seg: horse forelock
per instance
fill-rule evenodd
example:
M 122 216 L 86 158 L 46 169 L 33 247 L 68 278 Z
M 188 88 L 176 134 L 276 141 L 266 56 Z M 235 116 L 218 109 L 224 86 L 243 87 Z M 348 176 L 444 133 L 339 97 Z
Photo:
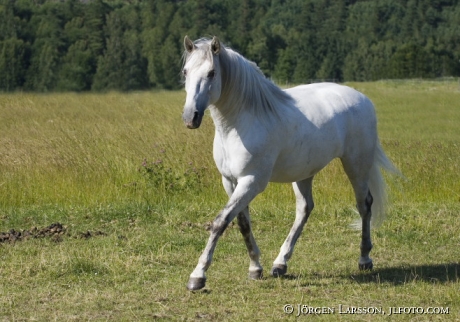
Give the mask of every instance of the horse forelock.
M 195 48 L 192 52 L 184 51 L 183 58 L 183 68 L 189 61 L 193 56 L 193 60 L 191 62 L 193 66 L 197 65 L 201 65 L 204 61 L 208 60 L 213 62 L 213 55 L 211 51 L 211 40 L 206 38 L 202 38 L 194 41 Z

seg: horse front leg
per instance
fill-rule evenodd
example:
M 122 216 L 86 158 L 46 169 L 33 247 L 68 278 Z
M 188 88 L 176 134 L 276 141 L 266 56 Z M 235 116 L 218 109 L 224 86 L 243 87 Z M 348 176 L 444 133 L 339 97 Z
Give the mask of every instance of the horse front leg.
M 212 225 L 211 233 L 206 246 L 198 261 L 198 264 L 191 274 L 187 286 L 188 290 L 198 290 L 204 287 L 206 283 L 206 278 L 205 273 L 210 266 L 215 248 L 218 240 L 229 224 L 237 215 L 245 210 L 250 202 L 254 199 L 256 195 L 263 191 L 268 183 L 268 180 L 258 180 L 253 176 L 247 176 L 238 180 L 238 183 L 233 192 L 228 202 L 222 211 L 215 219 Z M 258 260 L 258 247 L 253 258 Z M 246 224 L 245 219 L 239 219 L 239 223 Z M 252 243 L 251 236 L 249 239 L 244 238 Z M 254 264 L 255 269 L 258 264 Z

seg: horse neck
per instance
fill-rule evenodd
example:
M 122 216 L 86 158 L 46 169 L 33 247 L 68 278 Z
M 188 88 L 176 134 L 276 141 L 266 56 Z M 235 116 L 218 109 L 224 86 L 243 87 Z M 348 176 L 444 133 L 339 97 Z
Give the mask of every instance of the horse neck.
M 226 135 L 234 130 L 238 130 L 242 127 L 244 127 L 246 122 L 252 120 L 251 114 L 246 117 L 242 117 L 241 112 L 237 113 L 235 110 L 230 107 L 225 107 L 222 105 L 210 105 L 209 108 L 211 116 L 217 131 L 222 134 Z
M 211 115 L 215 124 L 218 129 L 226 131 L 237 127 L 241 121 L 242 115 L 250 109 L 250 103 L 247 98 L 246 92 L 242 89 L 246 76 L 241 66 L 234 67 L 234 64 L 230 64 L 230 60 L 235 60 L 235 63 L 242 64 L 244 63 L 236 53 L 232 52 L 227 48 L 221 55 L 219 62 L 220 62 L 221 74 L 221 85 L 222 91 L 219 99 L 215 104 L 210 106 Z M 241 82 L 235 81 L 235 79 L 242 80 Z
M 263 123 L 270 125 L 273 123 L 273 119 L 279 119 L 283 106 L 288 105 L 292 102 L 292 98 L 266 78 L 258 69 L 256 65 L 230 49 L 226 49 L 222 54 L 219 61 L 222 75 L 222 88 L 221 97 L 211 110 L 212 116 L 216 125 L 220 125 L 224 127 L 235 127 L 242 122 L 246 124 L 256 118 Z
M 221 78 L 221 85 L 222 91 L 221 96 L 216 105 L 225 113 L 238 112 L 246 105 L 251 105 L 251 102 L 248 102 L 249 98 L 249 89 L 248 89 L 250 74 L 248 70 L 247 63 L 243 57 L 229 49 L 227 49 L 222 53 L 219 61 L 222 75 Z

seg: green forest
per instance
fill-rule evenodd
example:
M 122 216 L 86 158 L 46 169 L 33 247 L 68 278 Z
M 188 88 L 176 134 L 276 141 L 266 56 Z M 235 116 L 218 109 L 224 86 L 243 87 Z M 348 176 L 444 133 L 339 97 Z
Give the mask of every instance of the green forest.
M 430 78 L 460 76 L 460 4 L 458 0 L 192 0 L 112 1 L 108 0 L 66 1 L 20 0 L 0 0 L 0 91 L 95 91 L 116 90 L 125 91 L 155 88 L 174 89 L 181 87 L 182 42 L 185 35 L 193 39 L 217 35 L 223 42 L 258 64 L 264 74 L 278 83 L 307 83 L 317 79 L 331 79 L 337 81 L 372 81 L 382 79 Z

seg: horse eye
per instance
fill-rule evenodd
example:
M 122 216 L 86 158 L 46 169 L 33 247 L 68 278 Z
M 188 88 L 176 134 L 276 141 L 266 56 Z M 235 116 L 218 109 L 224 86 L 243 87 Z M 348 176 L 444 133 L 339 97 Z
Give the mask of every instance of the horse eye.
M 188 76 L 187 75 L 187 71 L 185 68 L 182 72 L 184 77 Z
M 215 74 L 215 70 L 211 70 L 210 72 L 209 70 L 207 77 L 210 78 L 214 78 Z

